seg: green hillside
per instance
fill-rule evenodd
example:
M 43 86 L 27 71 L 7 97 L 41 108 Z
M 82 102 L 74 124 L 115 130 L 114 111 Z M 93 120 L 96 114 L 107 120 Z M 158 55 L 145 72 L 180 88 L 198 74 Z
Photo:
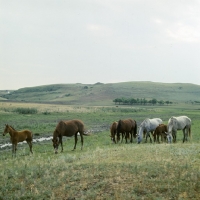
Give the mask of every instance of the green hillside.
M 112 105 L 115 98 L 141 98 L 150 99 L 154 98 L 159 100 L 177 102 L 200 101 L 200 86 L 192 84 L 184 83 L 167 83 L 145 82 L 124 82 L 120 83 L 113 83 L 105 84 L 101 83 L 91 84 L 83 84 L 79 83 L 75 84 L 59 84 L 42 86 L 32 87 L 23 88 L 18 90 L 8 92 L 0 91 L 0 100 L 19 101 L 30 102 L 53 103 L 69 104 L 77 105 L 81 104 L 88 105 Z

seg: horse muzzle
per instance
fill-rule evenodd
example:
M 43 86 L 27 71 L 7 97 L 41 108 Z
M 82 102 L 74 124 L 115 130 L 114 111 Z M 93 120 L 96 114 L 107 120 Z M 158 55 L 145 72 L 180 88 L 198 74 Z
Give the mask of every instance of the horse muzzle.
M 56 155 L 58 153 L 58 149 L 55 148 L 54 150 Z

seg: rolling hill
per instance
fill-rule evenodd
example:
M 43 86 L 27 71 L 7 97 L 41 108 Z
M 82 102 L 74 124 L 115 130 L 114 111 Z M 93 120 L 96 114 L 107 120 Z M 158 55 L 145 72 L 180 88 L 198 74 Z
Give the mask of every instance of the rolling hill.
M 120 83 L 111 83 L 105 84 L 101 83 L 91 84 L 83 84 L 79 83 L 73 84 L 61 84 L 49 85 L 33 87 L 22 88 L 14 91 L 0 91 L 0 100 L 24 102 L 54 103 L 62 104 L 81 105 L 114 105 L 113 100 L 117 98 L 141 98 L 150 99 L 154 98 L 159 100 L 177 102 L 200 101 L 200 86 L 198 85 L 186 83 L 167 83 L 145 82 L 122 82 Z

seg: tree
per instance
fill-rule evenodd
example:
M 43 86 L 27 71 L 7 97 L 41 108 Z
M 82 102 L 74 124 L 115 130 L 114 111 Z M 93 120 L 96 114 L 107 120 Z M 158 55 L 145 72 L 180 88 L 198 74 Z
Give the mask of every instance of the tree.
M 157 102 L 157 101 L 154 97 L 154 99 L 152 99 L 152 103 L 154 106 Z
M 164 101 L 162 100 L 161 100 L 157 102 L 161 105 L 164 105 Z

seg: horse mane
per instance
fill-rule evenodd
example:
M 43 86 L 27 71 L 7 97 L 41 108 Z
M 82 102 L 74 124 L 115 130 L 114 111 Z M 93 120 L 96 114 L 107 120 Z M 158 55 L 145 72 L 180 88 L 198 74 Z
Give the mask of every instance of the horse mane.
M 145 124 L 146 121 L 150 119 L 148 118 L 147 118 L 140 124 L 139 128 L 140 127 L 144 124 Z
M 13 126 L 9 125 L 7 126 L 10 126 L 15 132 L 16 130 Z

